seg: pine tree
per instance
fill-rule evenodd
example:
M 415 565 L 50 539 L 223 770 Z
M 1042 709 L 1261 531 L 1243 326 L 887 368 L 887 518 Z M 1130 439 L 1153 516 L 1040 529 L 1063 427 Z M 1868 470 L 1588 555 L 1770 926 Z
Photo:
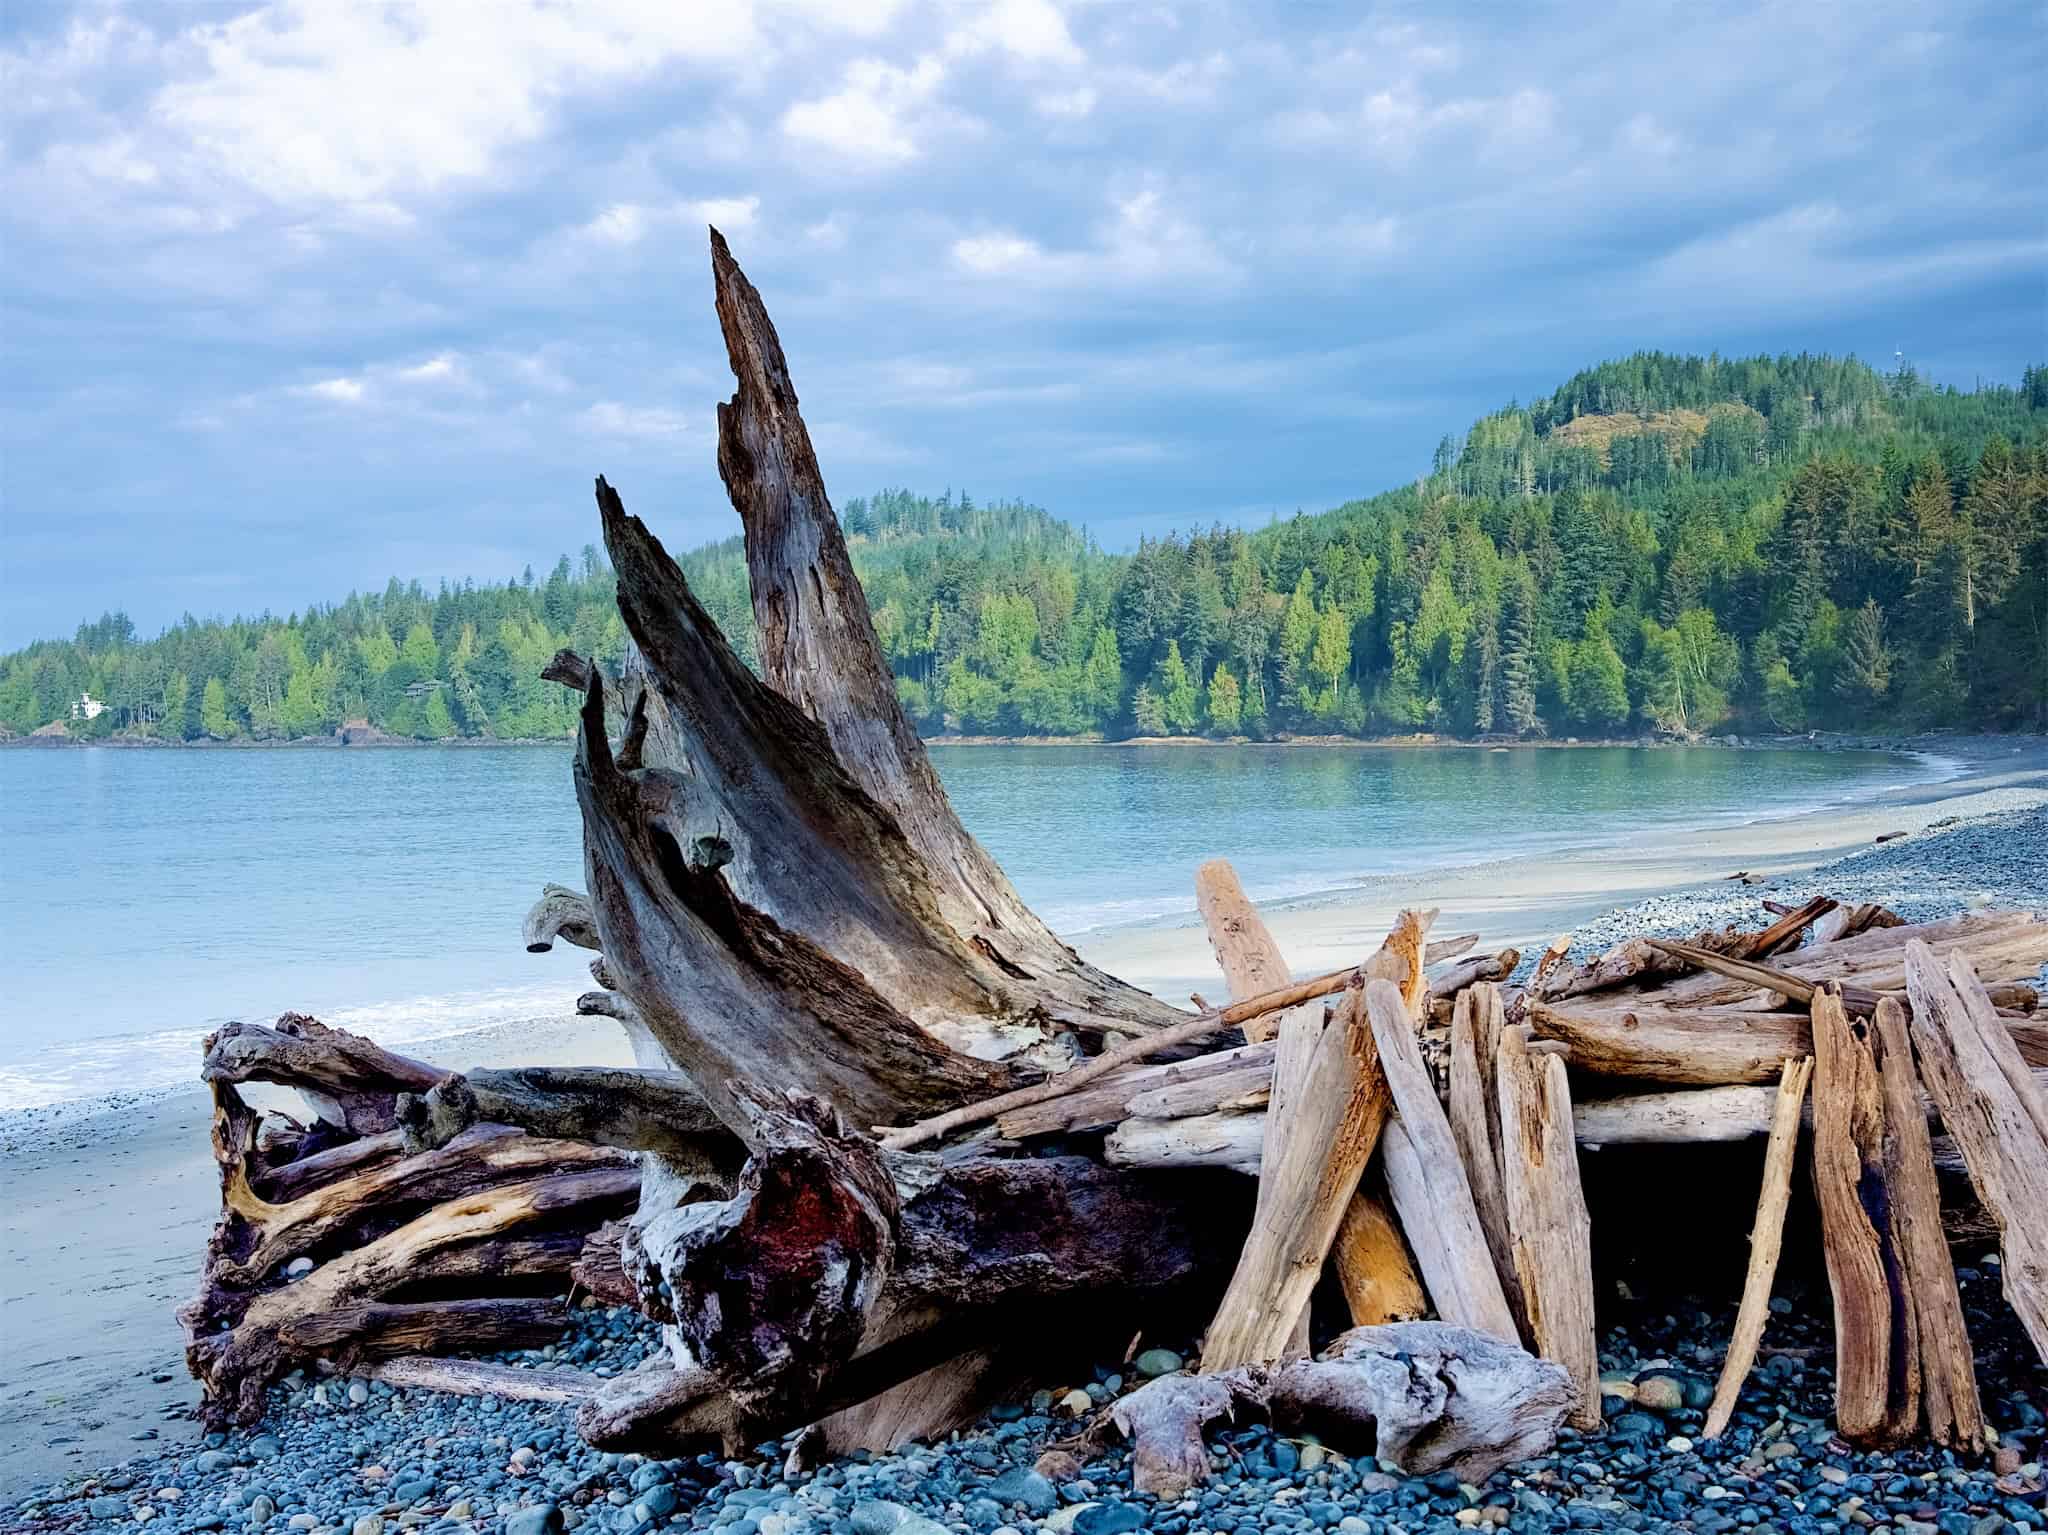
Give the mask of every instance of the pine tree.
M 228 740 L 239 732 L 228 712 L 226 687 L 219 676 L 209 678 L 202 692 L 201 713 L 201 727 L 208 736 L 217 740 Z
M 1890 686 L 1891 654 L 1885 641 L 1883 613 L 1874 599 L 1868 599 L 1847 621 L 1834 686 L 1836 693 L 1859 707 L 1869 707 L 1884 698 Z
M 1501 666 L 1507 727 L 1520 736 L 1539 735 L 1544 729 L 1537 705 L 1534 618 L 1535 597 L 1532 583 L 1525 569 L 1511 582 Z
M 1237 734 L 1242 722 L 1242 696 L 1239 684 L 1226 664 L 1219 663 L 1210 680 L 1208 691 L 1208 715 L 1212 731 L 1219 736 L 1231 736 Z
M 1157 671 L 1156 691 L 1164 722 L 1173 734 L 1192 733 L 1199 721 L 1199 700 L 1196 684 L 1182 657 L 1177 640 L 1169 640 L 1167 652 Z

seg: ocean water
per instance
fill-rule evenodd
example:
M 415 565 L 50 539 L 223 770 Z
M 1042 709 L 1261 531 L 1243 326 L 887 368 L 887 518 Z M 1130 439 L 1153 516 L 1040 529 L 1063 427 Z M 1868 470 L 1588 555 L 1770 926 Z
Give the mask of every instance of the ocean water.
M 583 885 L 579 826 L 566 747 L 438 750 L 196 752 L 98 749 L 0 751 L 0 924 L 8 954 L 0 997 L 0 1110 L 193 1081 L 202 1035 L 225 1020 L 303 1011 L 394 1046 L 567 1011 L 589 983 L 585 951 L 524 952 L 519 923 L 544 880 Z M 1069 938 L 1123 923 L 1192 920 L 1192 870 L 1207 857 L 1230 856 L 1253 898 L 1268 901 L 1331 895 L 1378 875 L 1611 843 L 1624 809 L 1635 832 L 1781 816 L 1945 774 L 1941 760 L 1885 754 L 1602 748 L 1497 752 L 1354 748 L 1123 749 L 1091 747 L 939 747 L 933 754 L 958 810 L 1036 908 Z

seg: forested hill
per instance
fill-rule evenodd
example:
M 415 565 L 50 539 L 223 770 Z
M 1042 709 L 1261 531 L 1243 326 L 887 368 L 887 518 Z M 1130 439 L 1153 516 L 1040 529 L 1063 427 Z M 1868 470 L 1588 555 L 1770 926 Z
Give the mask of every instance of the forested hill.
M 2048 727 L 2048 368 L 2029 369 L 2020 385 L 1956 393 L 1831 357 L 1708 358 L 1642 354 L 1580 373 L 1547 398 L 1498 411 L 1438 445 L 1430 470 L 1403 488 L 1252 531 L 1218 528 L 1144 541 L 1134 554 L 1112 554 L 1038 508 L 890 491 L 841 508 L 882 641 L 909 710 L 930 733 L 1610 735 L 1748 728 Z M 295 739 L 362 717 L 396 735 L 532 737 L 570 733 L 574 699 L 536 674 L 562 644 L 616 660 L 625 641 L 602 556 L 589 548 L 542 579 L 426 590 L 400 584 L 289 618 L 183 623 L 145 643 L 119 613 L 0 660 L 0 723 L 20 734 L 60 721 L 74 735 Z M 736 539 L 685 556 L 689 579 L 743 653 L 752 650 L 743 558 Z

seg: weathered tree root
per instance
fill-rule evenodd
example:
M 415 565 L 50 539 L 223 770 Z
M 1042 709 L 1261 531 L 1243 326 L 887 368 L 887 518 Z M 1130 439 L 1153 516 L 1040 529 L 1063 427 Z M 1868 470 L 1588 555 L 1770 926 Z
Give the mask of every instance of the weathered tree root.
M 639 1165 L 627 1152 L 576 1141 L 544 1139 L 474 1116 L 444 1126 L 448 1139 L 409 1155 L 397 1120 L 400 1099 L 441 1079 L 438 1069 L 289 1013 L 274 1027 L 232 1024 L 209 1041 L 205 1072 L 215 1097 L 214 1150 L 222 1177 L 222 1212 L 208 1245 L 199 1293 L 179 1313 L 188 1335 L 187 1363 L 207 1392 L 202 1414 L 215 1426 L 255 1420 L 270 1382 L 315 1358 L 352 1364 L 431 1353 L 524 1346 L 557 1335 L 566 1318 L 560 1296 L 594 1226 L 633 1209 L 640 1187 Z M 253 1080 L 299 1089 L 316 1111 L 310 1129 L 280 1115 L 259 1116 L 234 1085 Z
M 1133 1485 L 1168 1500 L 1182 1496 L 1210 1474 L 1203 1428 L 1242 1409 L 1267 1414 L 1282 1428 L 1311 1428 L 1342 1443 L 1372 1441 L 1375 1455 L 1414 1476 L 1448 1469 L 1464 1481 L 1481 1482 L 1501 1467 L 1547 1449 L 1577 1396 L 1563 1367 L 1476 1331 L 1428 1321 L 1356 1328 L 1341 1335 L 1317 1359 L 1293 1361 L 1273 1368 L 1246 1367 L 1217 1374 L 1168 1376 L 1152 1382 L 1119 1401 L 1108 1416 L 1133 1442 Z

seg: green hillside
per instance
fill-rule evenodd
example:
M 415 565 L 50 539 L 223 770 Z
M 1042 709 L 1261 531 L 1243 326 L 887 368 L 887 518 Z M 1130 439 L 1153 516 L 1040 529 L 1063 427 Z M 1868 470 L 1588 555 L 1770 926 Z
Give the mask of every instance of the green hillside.
M 841 514 L 905 705 L 925 730 L 984 733 L 1608 735 L 1746 729 L 2048 728 L 2048 369 L 2030 369 L 2018 388 L 1944 391 L 1852 361 L 1805 355 L 1730 360 L 1645 353 L 1580 373 L 1543 400 L 1498 411 L 1438 445 L 1430 471 L 1403 488 L 1252 531 L 1214 527 L 1142 542 L 1135 554 L 1111 554 L 1037 507 L 890 491 L 844 503 Z M 602 557 L 589 548 L 544 579 L 426 591 L 414 582 L 279 620 L 185 621 L 147 642 L 118 613 L 0 660 L 0 723 L 21 734 L 60 720 L 73 734 L 299 738 L 360 717 L 399 735 L 530 737 L 569 734 L 574 700 L 536 674 L 559 645 L 615 660 L 625 642 Z M 686 556 L 691 583 L 744 653 L 752 649 L 743 560 L 735 539 Z M 106 704 L 95 719 L 73 718 L 82 694 Z

